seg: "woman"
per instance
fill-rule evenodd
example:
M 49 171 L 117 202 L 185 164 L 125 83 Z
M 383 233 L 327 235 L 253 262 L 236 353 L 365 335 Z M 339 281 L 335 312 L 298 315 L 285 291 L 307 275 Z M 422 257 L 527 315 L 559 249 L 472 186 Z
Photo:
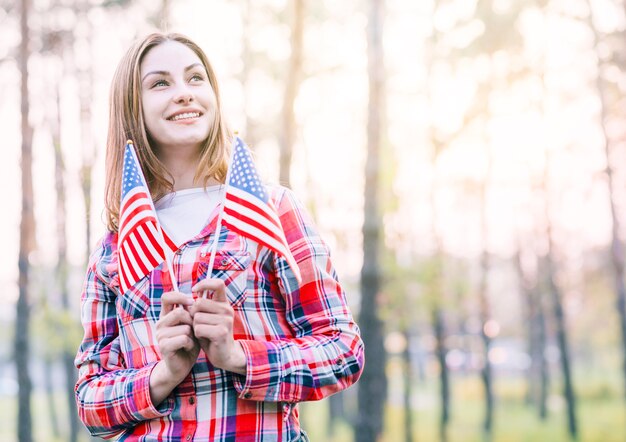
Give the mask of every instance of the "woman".
M 268 189 L 301 276 L 300 284 L 283 257 L 258 244 L 222 228 L 214 268 L 208 272 L 208 247 L 214 239 L 221 192 L 227 171 L 231 137 L 222 118 L 218 86 L 213 70 L 202 49 L 181 34 L 152 34 L 131 47 L 118 66 L 111 88 L 109 129 L 107 143 L 106 208 L 109 230 L 91 258 L 82 295 L 82 321 L 85 333 L 75 361 L 79 371 L 76 394 L 80 417 L 92 434 L 107 438 L 118 436 L 119 440 L 272 441 L 307 440 L 298 420 L 297 402 L 320 399 L 353 385 L 360 375 L 364 361 L 363 345 L 325 247 L 303 207 L 286 188 L 278 187 Z M 170 269 L 164 262 L 123 293 L 118 272 L 118 236 L 124 143 L 132 139 L 163 229 L 176 245 Z M 206 290 L 214 294 L 211 300 L 198 295 Z M 179 285 L 174 292 L 169 269 Z

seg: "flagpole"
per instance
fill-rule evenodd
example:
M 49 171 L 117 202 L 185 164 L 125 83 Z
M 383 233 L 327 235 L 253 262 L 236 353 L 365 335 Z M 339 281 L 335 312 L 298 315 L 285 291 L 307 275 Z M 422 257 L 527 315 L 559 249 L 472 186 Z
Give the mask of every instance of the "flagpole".
M 166 265 L 168 270 L 174 291 L 179 292 L 177 281 L 175 276 L 173 272 L 173 268 L 167 249 L 161 225 L 157 217 L 156 221 L 156 225 L 158 232 L 161 245 L 165 258 Z M 138 160 L 134 147 L 132 140 L 128 140 L 127 142 L 130 146 L 130 150 L 134 160 L 136 164 L 141 165 Z M 151 195 L 150 196 L 149 200 L 151 208 L 156 218 L 156 212 L 153 201 Z M 145 187 L 149 190 L 142 169 L 141 171 L 141 177 L 144 182 Z
M 222 205 L 218 215 L 215 234 L 213 242 L 211 245 L 210 255 L 206 277 L 209 278 L 212 274 L 220 233 L 221 235 L 221 230 L 224 208 L 225 200 L 232 168 L 233 157 L 234 158 L 235 149 L 238 137 L 238 132 L 235 132 L 233 139 L 231 153 L 226 176 L 225 181 L 225 185 L 223 191 L 221 205 Z M 206 298 L 208 291 L 204 291 L 201 297 Z

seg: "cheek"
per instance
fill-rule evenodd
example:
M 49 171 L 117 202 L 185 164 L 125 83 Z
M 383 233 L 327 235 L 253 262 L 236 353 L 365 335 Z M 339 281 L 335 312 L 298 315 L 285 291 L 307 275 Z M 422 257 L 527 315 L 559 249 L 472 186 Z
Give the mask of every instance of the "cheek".
M 147 99 L 143 98 L 142 101 L 142 113 L 147 132 L 153 132 L 156 128 L 159 122 L 160 118 L 160 114 L 158 110 L 158 103 L 155 103 L 154 100 Z

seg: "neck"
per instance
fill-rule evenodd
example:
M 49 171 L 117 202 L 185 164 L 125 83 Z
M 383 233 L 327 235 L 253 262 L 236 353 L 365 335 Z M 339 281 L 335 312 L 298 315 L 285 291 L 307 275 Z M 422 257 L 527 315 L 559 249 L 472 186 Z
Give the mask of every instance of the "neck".
M 174 182 L 173 190 L 176 191 L 193 188 L 201 187 L 205 184 L 194 180 L 199 159 L 199 154 L 198 150 L 186 149 L 178 149 L 174 150 L 166 149 L 162 149 L 158 151 L 158 156 L 160 160 L 165 166 L 168 172 L 172 175 Z M 213 178 L 209 178 L 207 185 L 219 184 L 219 182 Z
M 198 187 L 198 183 L 193 182 L 198 162 L 198 154 L 196 149 L 158 149 L 157 154 L 160 160 L 165 166 L 168 172 L 172 175 L 174 182 L 174 191 Z

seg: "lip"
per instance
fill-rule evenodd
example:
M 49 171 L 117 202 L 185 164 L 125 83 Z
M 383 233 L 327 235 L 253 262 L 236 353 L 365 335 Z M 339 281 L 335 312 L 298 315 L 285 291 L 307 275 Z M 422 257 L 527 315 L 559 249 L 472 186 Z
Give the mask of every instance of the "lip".
M 201 110 L 197 109 L 182 109 L 180 110 L 175 112 L 166 117 L 166 120 L 172 122 L 190 122 L 194 121 L 198 118 L 202 117 L 204 114 Z M 184 114 L 187 113 L 198 113 L 199 115 L 198 117 L 188 120 L 184 120 L 175 121 L 171 120 L 178 115 Z

